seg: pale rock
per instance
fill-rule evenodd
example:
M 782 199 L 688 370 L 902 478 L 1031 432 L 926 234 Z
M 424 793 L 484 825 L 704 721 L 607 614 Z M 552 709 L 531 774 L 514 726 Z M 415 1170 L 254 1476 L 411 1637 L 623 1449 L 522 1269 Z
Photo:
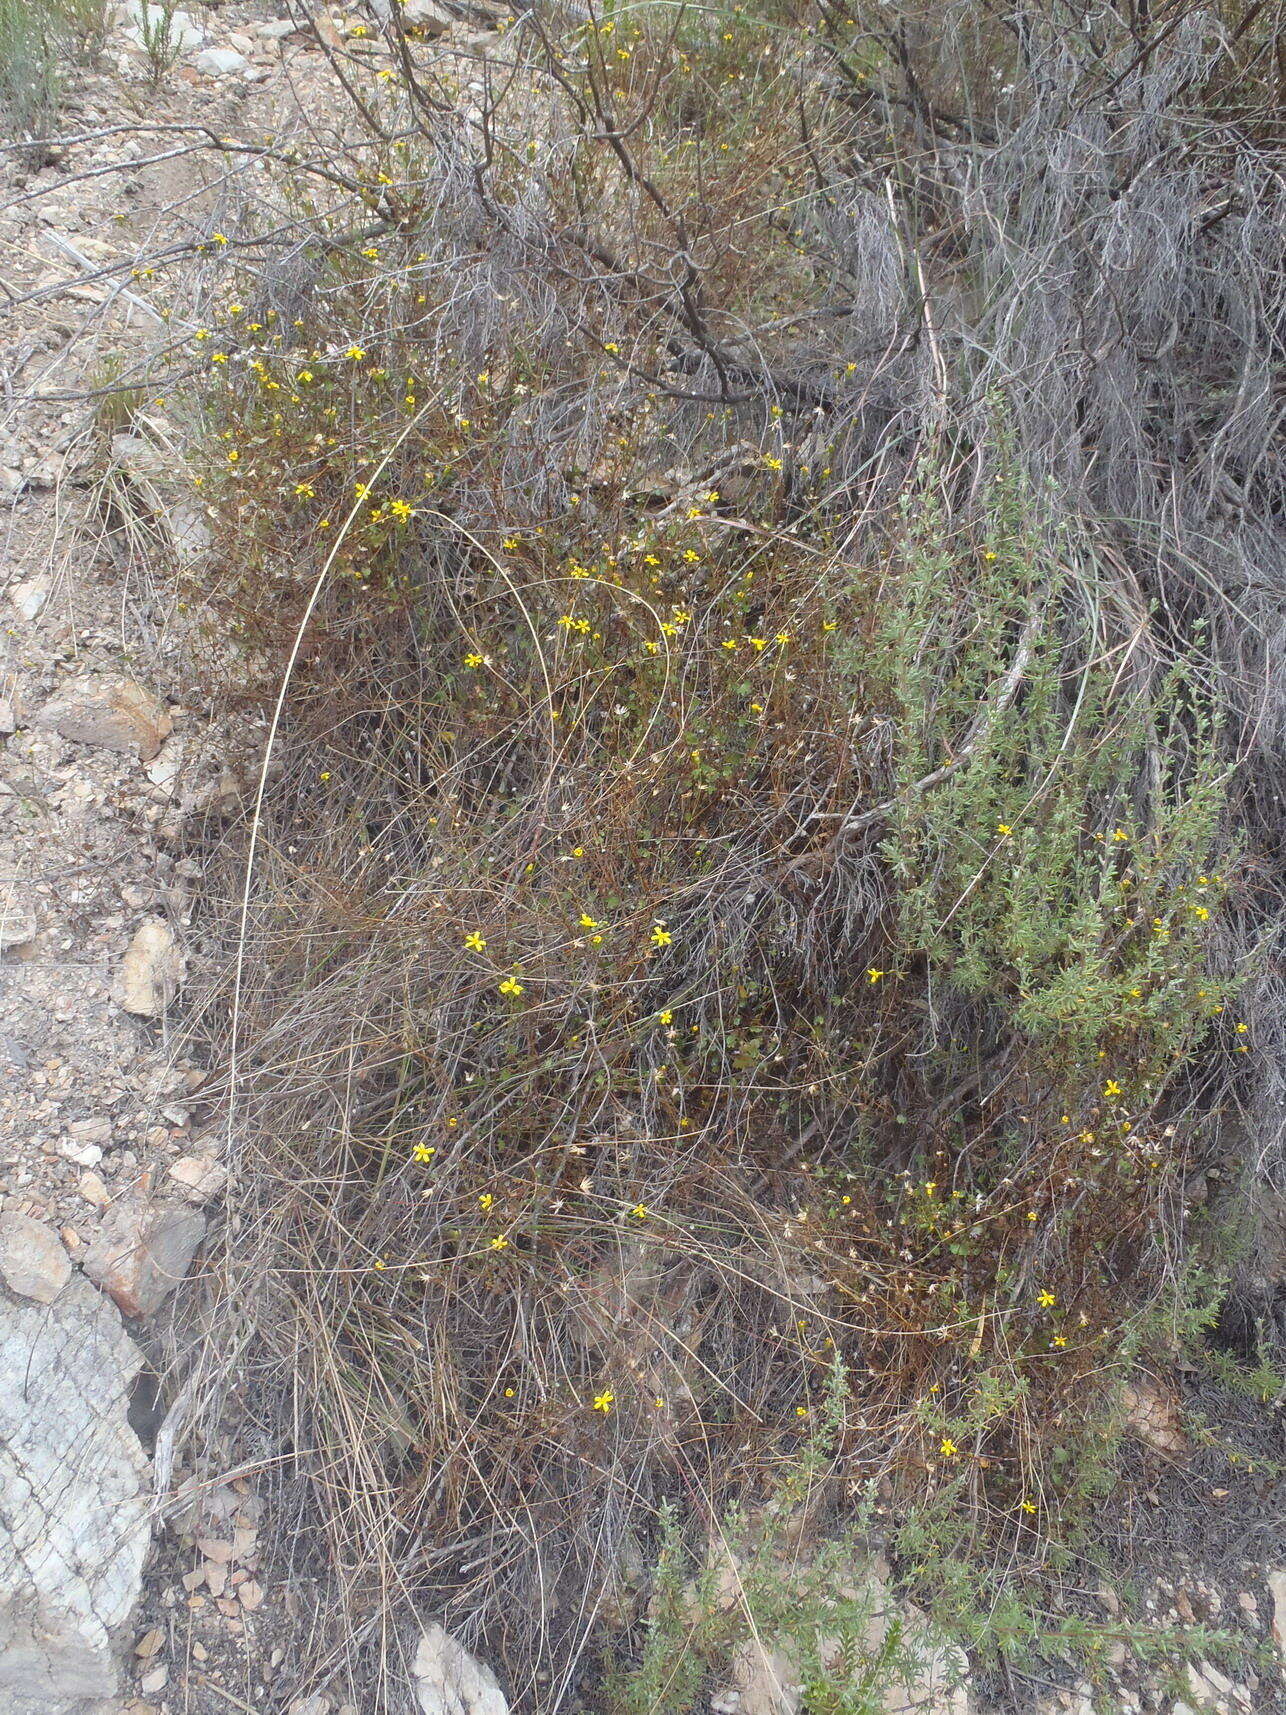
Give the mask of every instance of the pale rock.
M 162 746 L 156 755 L 146 766 L 144 771 L 149 782 L 168 794 L 172 792 L 185 760 L 185 746 L 182 740 L 171 737 Z
M 103 1149 L 98 1144 L 90 1142 L 81 1142 L 71 1136 L 66 1136 L 59 1139 L 56 1148 L 60 1157 L 88 1170 L 97 1167 L 103 1158 Z
M 80 1143 L 95 1143 L 104 1145 L 110 1142 L 113 1134 L 113 1123 L 109 1115 L 95 1115 L 70 1122 L 67 1128 L 69 1137 Z
M 12 702 L 6 698 L 0 698 L 0 736 L 11 736 L 17 729 L 16 718 Z
M 1188 1663 L 1186 1669 L 1190 1697 L 1199 1709 L 1214 1706 L 1221 1710 L 1250 1710 L 1249 1694 L 1245 1687 L 1236 1684 L 1218 1668 L 1208 1661 Z
M 406 0 L 400 9 L 400 16 L 405 27 L 416 30 L 435 37 L 445 33 L 455 21 L 450 14 L 432 0 Z
M 301 27 L 289 19 L 260 22 L 255 27 L 255 32 L 260 38 L 271 41 L 280 41 L 297 31 Z
M 85 1170 L 79 1177 L 77 1189 L 82 1198 L 101 1212 L 110 1206 L 111 1198 L 107 1186 L 101 1177 L 91 1170 Z
M 1278 1567 L 1268 1571 L 1266 1578 L 1272 1604 L 1272 1633 L 1280 1653 L 1286 1658 L 1286 1567 Z
M 1172 1391 L 1149 1378 L 1140 1378 L 1122 1388 L 1121 1397 L 1126 1429 L 1147 1446 L 1157 1452 L 1170 1455 L 1181 1455 L 1190 1451 L 1189 1442 L 1181 1426 L 1178 1397 Z
M 196 54 L 193 63 L 194 69 L 203 75 L 212 76 L 226 76 L 246 70 L 249 63 L 245 55 L 233 48 L 206 48 Z
M 137 1602 L 149 1533 L 148 1465 L 127 1416 L 131 1385 L 142 1361 L 115 1308 L 83 1279 L 72 1279 L 51 1306 L 0 1300 L 0 1493 L 4 1500 L 4 1527 L 0 1534 L 0 1710 L 17 1715 L 84 1715 L 88 1700 L 110 1699 L 117 1694 L 116 1643 Z
M 33 724 L 43 730 L 54 730 L 67 740 L 138 757 L 145 762 L 154 757 L 173 726 L 167 710 L 153 695 L 131 680 L 89 681 L 68 688 L 45 705 Z
M 127 14 L 129 21 L 124 32 L 127 39 L 139 47 L 144 47 L 147 33 L 151 33 L 154 39 L 162 39 L 172 52 L 181 54 L 190 52 L 200 47 L 204 41 L 204 32 L 186 11 L 178 9 L 171 12 L 167 21 L 164 6 L 157 4 L 149 4 L 147 0 L 127 0 Z
M 414 1692 L 421 1715 L 508 1715 L 508 1703 L 491 1669 L 474 1657 L 438 1624 L 432 1623 L 423 1628 L 412 1666 Z
M 196 1546 L 206 1560 L 214 1565 L 225 1567 L 231 1563 L 235 1554 L 235 1544 L 221 1539 L 204 1537 L 197 1537 Z
M 140 1689 L 145 1695 L 151 1695 L 164 1689 L 168 1683 L 169 1671 L 167 1664 L 161 1664 L 142 1676 L 139 1683 Z
M 23 1214 L 7 1212 L 0 1214 L 0 1275 L 10 1290 L 22 1297 L 47 1305 L 52 1303 L 65 1288 L 71 1276 L 72 1268 L 64 1246 L 53 1229 Z
M 7 587 L 8 598 L 23 618 L 32 623 L 36 620 L 46 604 L 50 591 L 49 580 L 42 578 L 34 578 L 27 580 L 16 580 L 9 583 Z
M 38 929 L 38 922 L 34 909 L 20 899 L 15 899 L 7 893 L 0 895 L 0 951 L 23 946 L 34 940 Z
M 137 930 L 123 959 L 112 988 L 112 998 L 121 1009 L 136 1016 L 153 1017 L 164 1011 L 176 994 L 183 980 L 183 961 L 173 932 L 163 919 L 148 919 Z
M 181 1204 L 153 1202 L 137 1193 L 118 1202 L 105 1216 L 102 1226 L 86 1250 L 82 1263 L 86 1275 L 108 1293 L 125 1316 L 146 1317 L 157 1311 L 186 1275 L 206 1232 L 205 1216 Z
M 227 1180 L 227 1171 L 219 1162 L 206 1158 L 194 1156 L 184 1156 L 174 1160 L 169 1169 L 170 1177 L 181 1187 L 189 1200 L 200 1204 L 208 1201 L 219 1194 Z

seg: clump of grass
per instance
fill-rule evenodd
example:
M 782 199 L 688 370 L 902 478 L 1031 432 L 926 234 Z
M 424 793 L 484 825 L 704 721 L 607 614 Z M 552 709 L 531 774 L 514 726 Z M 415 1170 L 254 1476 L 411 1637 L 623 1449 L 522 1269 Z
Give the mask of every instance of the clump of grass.
M 0 114 L 7 134 L 32 146 L 34 159 L 40 161 L 40 145 L 51 133 L 64 89 L 68 64 L 93 63 L 101 52 L 107 35 L 107 0 L 0 0 Z
M 0 100 L 7 129 L 19 140 L 35 144 L 47 134 L 63 88 L 56 26 L 59 14 L 51 7 L 34 5 L 28 0 L 0 0 Z

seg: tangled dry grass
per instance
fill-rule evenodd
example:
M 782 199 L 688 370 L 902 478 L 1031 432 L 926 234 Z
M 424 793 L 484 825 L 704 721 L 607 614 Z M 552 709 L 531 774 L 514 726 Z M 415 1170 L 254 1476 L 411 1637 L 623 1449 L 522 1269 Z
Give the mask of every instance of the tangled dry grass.
M 335 1640 L 382 1709 L 401 1614 L 428 1607 L 502 1663 L 515 1698 L 536 1709 L 603 1697 L 605 1655 L 636 1651 L 662 1502 L 676 1509 L 697 1559 L 730 1508 L 761 1505 L 828 1427 L 808 1528 L 822 1537 L 864 1495 L 944 1522 L 958 1553 L 1009 1584 L 1055 1571 L 1111 1468 L 1115 1383 L 1191 1306 L 1184 1176 L 1215 1156 L 1280 1172 L 1283 1054 L 1275 957 L 1280 917 L 1283 266 L 1277 9 L 1261 5 L 1079 14 L 823 4 L 819 10 L 525 12 L 480 64 L 430 56 L 400 29 L 329 51 L 351 97 L 341 114 L 263 152 L 260 178 L 194 239 L 192 334 L 174 354 L 223 530 L 215 587 L 194 592 L 276 718 L 251 840 L 229 840 L 228 985 L 207 1010 L 216 1058 L 227 1060 L 237 1195 L 212 1312 L 237 1355 L 241 1453 L 279 1473 L 288 1552 L 337 1591 Z

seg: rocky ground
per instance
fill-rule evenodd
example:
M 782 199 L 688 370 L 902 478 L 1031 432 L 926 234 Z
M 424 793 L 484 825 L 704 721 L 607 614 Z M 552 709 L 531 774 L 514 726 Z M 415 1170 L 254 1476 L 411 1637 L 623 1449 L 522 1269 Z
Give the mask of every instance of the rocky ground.
M 162 1715 L 219 1710 L 357 1715 L 337 1670 L 312 1672 L 306 1648 L 307 1602 L 269 1569 L 264 1511 L 252 1470 L 198 1483 L 174 1456 L 182 1404 L 158 1398 L 150 1362 L 156 1320 L 183 1279 L 206 1265 L 202 1248 L 227 1192 L 219 1114 L 203 1094 L 208 1072 L 193 1055 L 186 1008 L 203 972 L 192 926 L 208 829 L 240 811 L 258 729 L 227 727 L 184 644 L 176 572 L 193 568 L 219 525 L 193 503 L 163 401 L 143 405 L 127 430 L 86 397 L 164 338 L 164 284 L 147 276 L 147 258 L 170 239 L 189 238 L 219 194 L 208 173 L 145 130 L 150 122 L 203 123 L 229 137 L 261 135 L 327 76 L 321 48 L 265 2 L 176 15 L 180 57 L 155 88 L 136 10 L 119 18 L 99 69 L 78 74 L 62 117 L 66 136 L 38 160 L 4 157 L 0 261 L 7 308 L 0 452 L 0 1271 L 0 1417 L 0 1713 L 10 1715 Z M 1220 1592 L 1195 1569 L 1156 1582 L 1152 1611 L 1182 1626 L 1230 1619 L 1271 1650 L 1286 1634 L 1286 1570 L 1243 1561 Z M 1286 1707 L 1277 1672 L 1268 1664 L 1252 1683 L 1232 1682 L 1212 1663 L 1191 1674 L 1186 1695 L 1120 1678 L 1114 1711 L 1260 1713 Z M 428 1629 L 406 1685 L 422 1710 L 505 1709 L 493 1677 L 442 1633 Z M 765 1715 L 799 1706 L 786 1664 L 750 1663 L 711 1707 Z M 1090 1715 L 1089 1689 L 1032 1692 L 1032 1715 Z M 922 1709 L 957 1715 L 982 1707 L 968 1695 L 922 1687 Z M 1163 1458 L 1153 1403 L 1141 1402 L 1140 1433 Z M 333 12 L 320 25 L 340 40 L 356 17 Z M 455 25 L 447 46 L 477 29 L 477 18 Z

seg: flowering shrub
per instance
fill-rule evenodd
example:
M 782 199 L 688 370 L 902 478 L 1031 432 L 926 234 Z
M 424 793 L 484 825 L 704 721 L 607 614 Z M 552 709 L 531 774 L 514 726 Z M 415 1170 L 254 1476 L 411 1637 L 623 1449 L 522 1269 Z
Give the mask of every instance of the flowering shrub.
M 395 24 L 384 60 L 355 58 L 354 134 L 337 160 L 290 162 L 277 194 L 290 219 L 211 233 L 202 246 L 192 405 L 225 549 L 203 600 L 213 641 L 235 640 L 248 694 L 281 699 L 252 853 L 234 1004 L 249 1246 L 261 1247 L 260 1385 L 284 1370 L 323 1462 L 334 1553 L 486 1630 L 517 1682 L 581 1648 L 581 1594 L 619 1586 L 621 1542 L 655 1532 L 658 1501 L 679 1491 L 717 1514 L 801 1456 L 839 1361 L 844 1379 L 830 1468 L 915 1503 L 949 1491 L 979 1542 L 1027 1573 L 1048 1565 L 1082 1493 L 1068 1438 L 1110 1447 L 1111 1386 L 1131 1329 L 1169 1285 L 1164 1223 L 1203 1107 L 1214 1112 L 1254 1034 L 1235 1004 L 1252 958 L 1234 932 L 1247 872 L 1227 824 L 1237 760 L 1210 680 L 1206 639 L 1149 604 L 1115 534 L 1046 471 L 1018 381 L 977 398 L 963 348 L 949 377 L 932 327 L 906 338 L 908 272 L 888 197 L 827 178 L 872 118 L 852 81 L 890 66 L 883 48 L 823 75 L 806 32 L 735 10 L 675 28 L 638 10 L 558 31 L 541 13 L 512 30 L 508 80 L 461 123 L 450 62 L 426 64 Z

